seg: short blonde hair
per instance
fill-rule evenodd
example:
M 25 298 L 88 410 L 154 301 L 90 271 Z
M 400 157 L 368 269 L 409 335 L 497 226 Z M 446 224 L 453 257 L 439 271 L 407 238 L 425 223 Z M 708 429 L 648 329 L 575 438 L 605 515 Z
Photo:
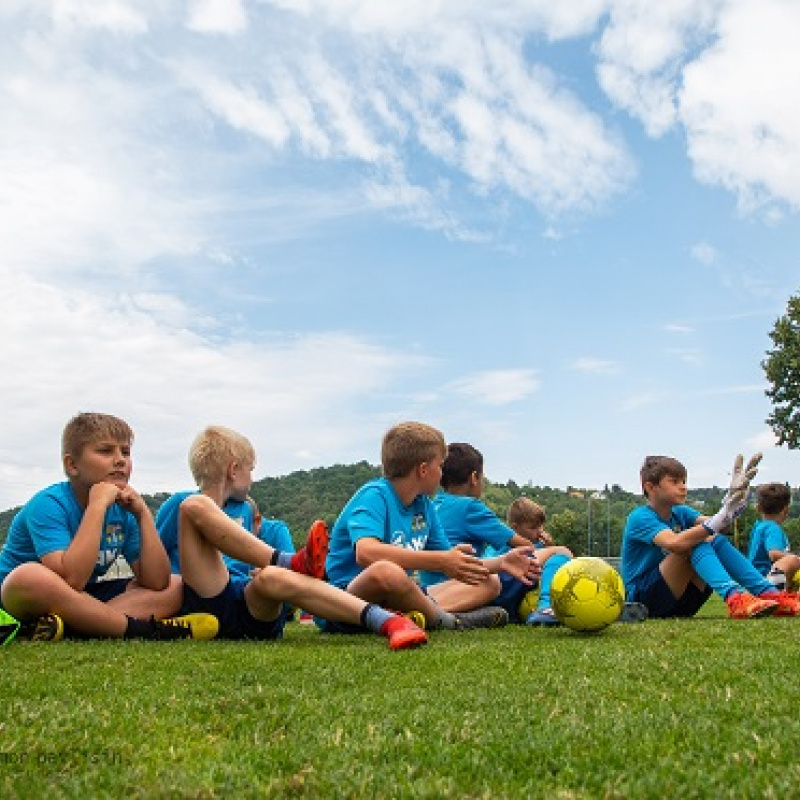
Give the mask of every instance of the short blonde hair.
M 390 428 L 384 436 L 381 451 L 382 472 L 387 479 L 395 479 L 408 476 L 417 466 L 430 461 L 438 455 L 444 459 L 447 454 L 447 447 L 443 434 L 438 430 L 424 423 L 418 422 L 404 422 Z
M 62 434 L 62 457 L 69 455 L 73 458 L 78 458 L 86 445 L 102 439 L 106 439 L 119 443 L 132 444 L 134 437 L 133 431 L 127 422 L 115 416 L 107 414 L 90 412 L 76 414 L 66 425 Z
M 510 505 L 507 511 L 506 520 L 509 527 L 515 528 L 521 524 L 529 523 L 536 529 L 544 524 L 546 517 L 544 508 L 540 506 L 529 498 L 525 497 L 521 497 L 514 500 Z
M 198 487 L 223 480 L 231 463 L 255 465 L 255 451 L 249 440 L 241 434 L 222 426 L 207 426 L 195 439 L 191 446 L 189 454 L 189 466 Z

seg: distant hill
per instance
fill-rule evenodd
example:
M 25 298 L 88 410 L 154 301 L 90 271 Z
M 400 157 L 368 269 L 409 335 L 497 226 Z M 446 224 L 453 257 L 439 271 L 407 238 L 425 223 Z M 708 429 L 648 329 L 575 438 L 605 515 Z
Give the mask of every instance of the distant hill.
M 642 496 L 625 491 L 615 484 L 600 491 L 569 486 L 565 489 L 536 486 L 521 486 L 512 481 L 502 484 L 486 480 L 483 500 L 502 519 L 510 502 L 522 495 L 527 495 L 546 509 L 548 530 L 558 542 L 571 548 L 575 554 L 618 555 L 623 527 L 628 513 L 643 502 Z M 332 524 L 347 501 L 360 486 L 381 474 L 380 468 L 365 461 L 349 465 L 336 465 L 295 472 L 280 477 L 266 477 L 253 483 L 251 492 L 265 517 L 283 520 L 291 530 L 296 546 L 303 543 L 309 525 L 318 517 Z M 701 510 L 716 511 L 724 493 L 719 487 L 690 489 L 688 503 Z M 735 539 L 740 547 L 746 547 L 748 532 L 757 519 L 752 506 L 740 519 Z M 800 506 L 795 504 L 786 528 L 795 549 L 800 549 Z M 19 507 L 0 512 L 0 543 L 5 540 L 7 530 Z M 169 495 L 165 492 L 143 496 L 154 514 Z

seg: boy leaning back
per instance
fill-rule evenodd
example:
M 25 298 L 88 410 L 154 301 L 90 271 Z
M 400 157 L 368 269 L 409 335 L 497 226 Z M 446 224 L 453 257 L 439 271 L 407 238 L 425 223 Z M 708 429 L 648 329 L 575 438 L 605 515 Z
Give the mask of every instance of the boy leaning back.
M 328 544 L 327 528 L 313 525 L 309 542 L 300 553 L 292 554 L 279 551 L 262 541 L 225 514 L 222 508 L 229 499 L 245 500 L 251 485 L 255 459 L 254 448 L 244 436 L 221 426 L 209 426 L 197 436 L 190 450 L 189 465 L 201 492 L 184 499 L 179 508 L 179 549 L 185 607 L 190 611 L 211 613 L 220 620 L 220 638 L 272 640 L 282 638 L 285 603 L 357 628 L 369 630 L 387 637 L 393 650 L 418 646 L 427 640 L 426 634 L 408 619 L 348 594 L 322 580 Z M 252 576 L 230 571 L 223 555 L 254 567 Z
M 181 579 L 171 576 L 168 558 L 157 534 L 151 513 L 138 493 L 130 486 L 132 431 L 126 422 L 109 414 L 81 413 L 68 422 L 62 436 L 63 467 L 68 480 L 38 492 L 15 516 L 0 556 L 0 602 L 6 611 L 24 622 L 35 623 L 33 639 L 59 640 L 63 635 L 64 624 L 82 636 L 162 639 L 214 637 L 218 621 L 207 615 L 168 619 L 181 605 Z M 122 555 L 131 567 L 136 578 L 103 579 L 110 566 Z
M 469 543 L 451 546 L 436 513 L 430 496 L 438 489 L 447 448 L 441 432 L 421 422 L 404 422 L 393 427 L 384 435 L 381 451 L 383 476 L 362 486 L 346 504 L 333 527 L 327 565 L 328 579 L 334 584 L 361 598 L 405 612 L 423 613 L 427 628 L 459 630 L 500 627 L 508 622 L 508 614 L 503 608 L 491 606 L 455 613 L 445 610 L 423 591 L 412 576 L 413 571 L 438 572 L 471 586 L 477 586 L 489 580 L 490 572 Z M 315 620 L 324 631 L 334 633 L 348 630 L 328 619 Z
M 755 476 L 761 455 L 757 453 L 744 468 L 741 454 L 735 460 L 730 486 L 720 510 L 711 517 L 706 517 L 685 504 L 687 493 L 685 467 L 676 459 L 664 456 L 648 456 L 639 472 L 647 504 L 634 510 L 627 519 L 622 541 L 622 571 L 628 599 L 646 604 L 651 617 L 689 617 L 695 615 L 714 591 L 723 598 L 732 618 L 747 618 L 773 614 L 788 616 L 800 615 L 800 605 L 796 597 L 786 592 L 780 592 L 757 571 L 747 558 L 734 547 L 722 533 L 747 507 L 750 480 Z

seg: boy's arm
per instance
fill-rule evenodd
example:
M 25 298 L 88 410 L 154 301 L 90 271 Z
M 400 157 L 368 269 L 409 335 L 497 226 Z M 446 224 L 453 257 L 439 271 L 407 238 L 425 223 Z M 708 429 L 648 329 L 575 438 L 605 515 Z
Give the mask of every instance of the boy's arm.
M 169 584 L 171 571 L 169 559 L 159 535 L 151 512 L 139 494 L 132 487 L 128 486 L 120 491 L 116 501 L 121 508 L 134 516 L 138 524 L 140 536 L 140 548 L 139 557 L 131 566 L 139 584 L 145 588 L 158 591 L 166 589 Z
M 715 534 L 711 534 L 701 521 L 696 524 L 676 534 L 668 526 L 661 529 L 652 539 L 653 545 L 677 554 L 688 554 L 699 544 L 711 538 Z M 705 520 L 705 517 L 699 517 L 698 520 Z
M 360 567 L 365 568 L 377 561 L 384 560 L 390 561 L 407 570 L 419 570 L 444 573 L 449 577 L 471 585 L 479 583 L 490 573 L 483 562 L 473 555 L 472 545 L 458 545 L 449 550 L 415 550 L 384 543 L 375 538 L 365 537 L 358 540 L 355 545 L 355 558 Z
M 115 502 L 120 491 L 113 483 L 101 482 L 91 486 L 88 503 L 71 544 L 64 550 L 50 552 L 41 557 L 42 564 L 60 576 L 75 590 L 82 592 L 91 576 L 98 557 L 106 512 L 110 505 Z

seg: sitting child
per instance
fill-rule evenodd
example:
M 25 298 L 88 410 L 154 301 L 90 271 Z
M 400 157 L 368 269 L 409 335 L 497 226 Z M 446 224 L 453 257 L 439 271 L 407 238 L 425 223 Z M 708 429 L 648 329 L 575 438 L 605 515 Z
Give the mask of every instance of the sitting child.
M 778 589 L 789 588 L 800 567 L 800 557 L 789 551 L 789 541 L 783 526 L 788 516 L 791 502 L 791 492 L 788 486 L 782 483 L 769 483 L 759 487 L 757 494 L 757 508 L 760 518 L 751 531 L 748 557 L 761 574 L 766 576 Z

